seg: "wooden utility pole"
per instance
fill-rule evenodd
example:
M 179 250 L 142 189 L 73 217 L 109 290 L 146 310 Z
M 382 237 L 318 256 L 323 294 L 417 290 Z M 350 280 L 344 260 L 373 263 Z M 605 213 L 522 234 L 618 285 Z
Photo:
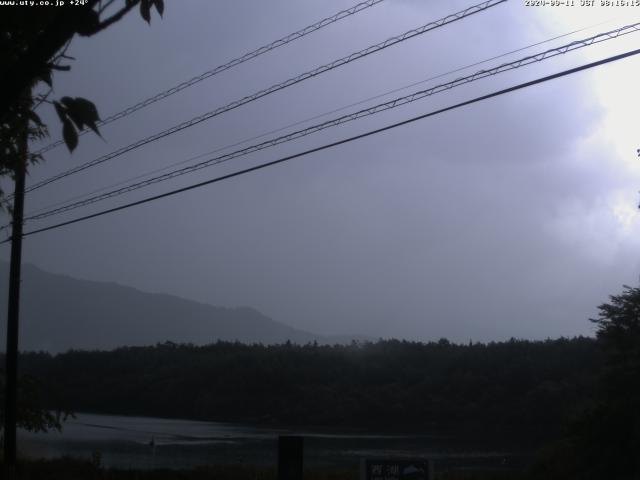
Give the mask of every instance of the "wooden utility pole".
M 19 157 L 15 169 L 15 187 L 13 208 L 9 288 L 5 366 L 6 383 L 5 388 L 4 448 L 4 461 L 11 475 L 16 463 L 16 435 L 17 413 L 17 375 L 19 316 L 21 265 L 25 180 L 28 149 L 28 123 L 26 122 L 20 140 Z

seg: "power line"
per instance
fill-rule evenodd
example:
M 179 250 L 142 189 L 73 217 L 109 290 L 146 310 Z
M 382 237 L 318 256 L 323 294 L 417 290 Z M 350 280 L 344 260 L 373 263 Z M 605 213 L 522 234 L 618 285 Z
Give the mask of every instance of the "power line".
M 269 167 L 297 158 L 321 151 L 380 133 L 449 111 L 539 84 L 619 60 L 640 54 L 640 49 L 630 51 L 586 64 L 500 90 L 421 115 L 383 127 L 291 155 L 279 159 L 208 180 L 116 207 L 39 229 L 24 233 L 23 237 L 59 228 L 133 207 L 215 183 Z M 0 244 L 7 243 L 7 240 L 0 242 Z
M 313 133 L 408 104 L 435 94 L 443 92 L 467 83 L 532 64 L 575 50 L 631 33 L 640 31 L 640 22 L 581 40 L 576 41 L 485 70 L 481 70 L 470 75 L 420 91 L 315 125 L 278 137 L 186 167 L 114 190 L 41 213 L 28 216 L 24 220 L 38 220 L 128 193 L 141 188 L 180 176 L 274 146 L 304 137 Z
M 161 168 L 155 169 L 97 189 L 33 210 L 29 215 L 33 216 L 38 213 L 85 198 L 148 176 L 153 175 L 207 156 L 277 133 L 332 114 L 340 112 L 352 107 L 358 106 L 377 99 L 453 74 L 494 60 L 566 37 L 611 22 L 610 19 L 540 41 L 479 61 L 400 87 L 343 106 L 314 116 L 285 125 L 276 129 L 270 130 L 218 148 L 188 158 Z
M 409 39 L 483 11 L 507 1 L 508 0 L 487 0 L 479 4 L 474 5 L 463 10 L 386 40 L 378 44 L 371 46 L 325 65 L 321 66 L 263 90 L 206 113 L 156 134 L 143 139 L 86 163 L 38 182 L 24 190 L 30 192 L 56 181 L 105 162 L 147 144 L 183 130 L 210 119 L 216 116 L 283 89 L 304 81 L 372 54 Z
M 301 38 L 307 35 L 378 4 L 385 0 L 367 0 L 306 27 L 279 39 L 269 44 L 265 45 L 181 83 L 171 88 L 150 97 L 96 123 L 100 127 L 106 125 L 129 115 L 154 103 L 192 86 L 202 81 L 257 57 Z M 64 143 L 62 138 L 38 150 L 35 154 L 42 154 Z M 83 135 L 91 130 L 87 129 L 81 131 L 78 135 Z

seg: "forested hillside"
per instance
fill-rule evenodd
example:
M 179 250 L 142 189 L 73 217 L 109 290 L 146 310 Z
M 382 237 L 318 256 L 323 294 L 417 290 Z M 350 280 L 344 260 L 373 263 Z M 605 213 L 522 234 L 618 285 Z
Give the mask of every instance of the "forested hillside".
M 553 437 L 566 419 L 590 403 L 596 371 L 601 360 L 595 340 L 587 338 L 542 341 L 510 341 L 501 343 L 457 345 L 444 341 L 424 344 L 396 340 L 347 346 L 285 345 L 268 346 L 221 342 L 206 346 L 180 345 L 168 343 L 150 347 L 121 348 L 113 351 L 72 351 L 63 354 L 29 353 L 21 357 L 22 371 L 40 379 L 49 407 L 79 411 L 267 423 L 362 427 L 380 429 L 482 429 L 482 433 L 517 431 L 520 436 Z

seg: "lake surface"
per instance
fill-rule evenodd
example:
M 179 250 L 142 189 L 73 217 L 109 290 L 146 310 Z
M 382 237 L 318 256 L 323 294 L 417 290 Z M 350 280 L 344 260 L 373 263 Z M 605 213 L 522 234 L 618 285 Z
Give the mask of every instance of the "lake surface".
M 460 438 L 424 435 L 395 435 L 324 430 L 255 427 L 250 425 L 185 420 L 87 414 L 79 414 L 65 422 L 63 432 L 35 433 L 20 431 L 18 437 L 20 455 L 36 458 L 50 458 L 69 456 L 90 459 L 95 452 L 99 452 L 102 466 L 124 468 L 188 468 L 211 464 L 243 464 L 275 466 L 277 461 L 277 439 L 280 434 L 304 436 L 305 467 L 356 467 L 362 457 L 420 457 L 434 460 L 437 470 L 452 468 L 512 468 L 523 465 L 531 457 L 528 452 L 516 451 L 511 447 L 499 448 L 465 442 Z

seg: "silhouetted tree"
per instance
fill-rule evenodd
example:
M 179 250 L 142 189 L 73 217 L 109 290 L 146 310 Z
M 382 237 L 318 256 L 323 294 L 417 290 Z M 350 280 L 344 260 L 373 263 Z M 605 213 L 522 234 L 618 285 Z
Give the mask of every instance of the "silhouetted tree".
M 26 430 L 36 432 L 45 432 L 52 429 L 60 431 L 62 428 L 62 421 L 72 413 L 58 409 L 50 409 L 43 397 L 41 383 L 31 375 L 23 375 L 19 378 L 18 385 L 18 397 L 17 426 Z M 0 405 L 4 405 L 5 379 L 4 372 L 0 372 Z M 0 426 L 4 424 L 4 411 L 0 409 Z
M 66 48 L 75 35 L 90 37 L 104 30 L 125 16 L 129 11 L 139 6 L 142 17 L 150 23 L 152 6 L 162 15 L 164 8 L 164 0 L 85 0 L 83 5 L 68 6 L 53 8 L 47 6 L 28 8 L 17 6 L 4 6 L 0 18 L 0 122 L 0 176 L 12 175 L 20 158 L 19 151 L 20 138 L 24 135 L 24 127 L 28 125 L 28 139 L 41 138 L 49 134 L 35 110 L 44 102 L 53 105 L 62 123 L 63 139 L 71 152 L 78 144 L 78 131 L 89 127 L 97 133 L 98 112 L 94 104 L 88 100 L 80 97 L 64 97 L 58 100 L 49 100 L 53 84 L 53 72 L 70 70 L 69 60 L 74 60 L 66 55 Z M 39 82 L 47 83 L 49 90 L 34 96 L 31 92 Z M 42 159 L 36 155 L 29 155 L 28 165 Z
M 605 356 L 605 364 L 601 379 L 601 403 L 591 414 L 589 419 L 583 426 L 587 452 L 595 468 L 608 478 L 625 479 L 640 479 L 640 288 L 625 286 L 622 294 L 611 296 L 609 302 L 600 306 L 599 318 L 591 320 L 598 325 L 597 337 Z
M 597 344 L 603 359 L 599 368 L 593 406 L 569 423 L 567 434 L 563 441 L 557 444 L 544 455 L 536 468 L 539 477 L 548 480 L 572 478 L 589 480 L 594 479 L 637 480 L 640 475 L 640 288 L 624 286 L 623 294 L 610 296 L 610 301 L 599 306 L 598 318 L 590 320 L 597 325 Z

